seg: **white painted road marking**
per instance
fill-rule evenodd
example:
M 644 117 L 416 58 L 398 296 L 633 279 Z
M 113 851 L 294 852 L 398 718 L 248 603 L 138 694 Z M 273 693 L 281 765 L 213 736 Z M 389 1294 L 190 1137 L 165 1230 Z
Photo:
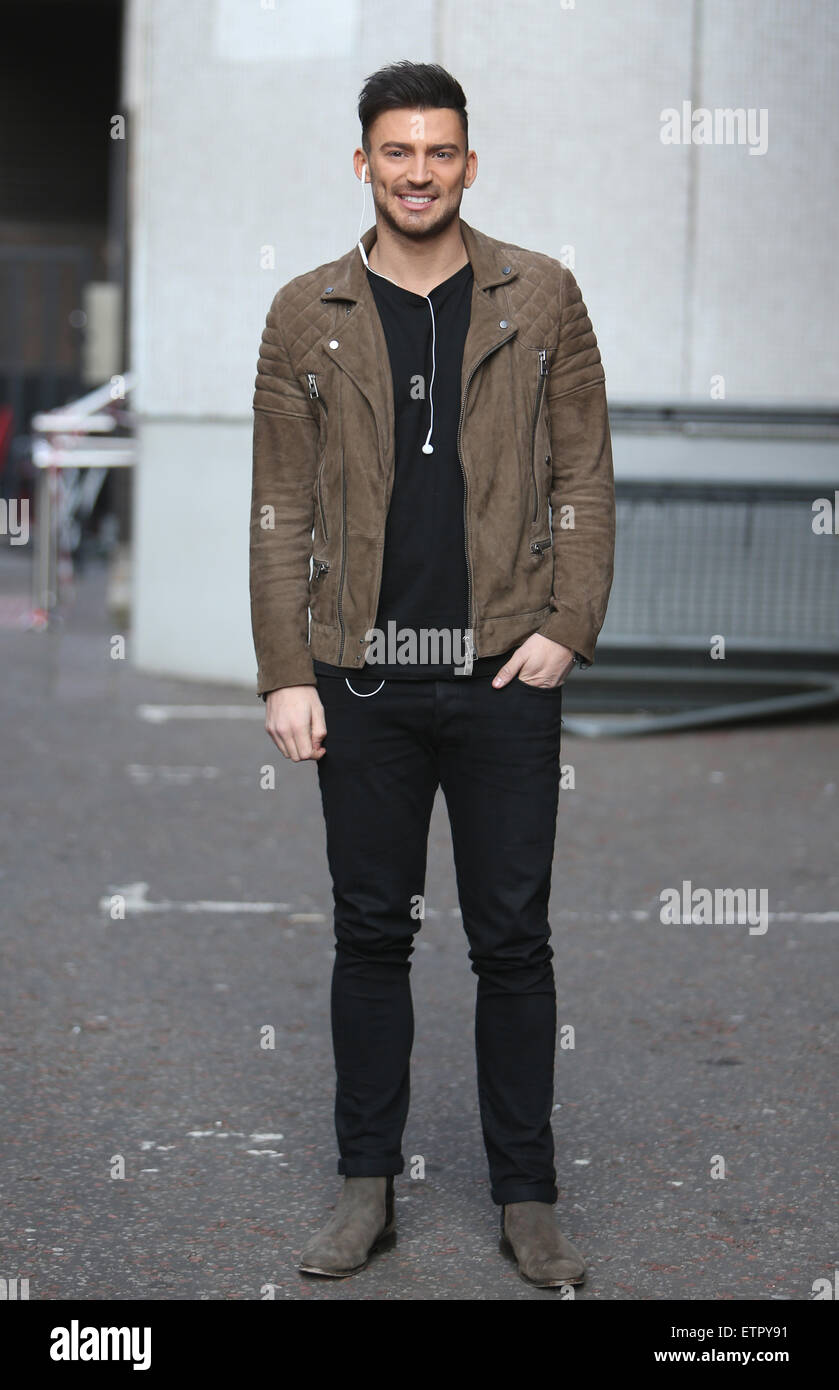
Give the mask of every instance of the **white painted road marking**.
M 185 901 L 164 900 L 149 902 L 146 897 L 149 885 L 145 881 L 130 884 L 113 886 L 109 895 L 101 897 L 99 901 L 100 910 L 110 912 L 113 896 L 124 898 L 126 913 L 181 911 L 191 913 L 269 913 L 273 912 L 288 913 L 292 904 L 280 902 L 216 901 L 209 900 Z
M 212 766 L 177 766 L 128 764 L 125 769 L 127 774 L 135 784 L 146 785 L 154 781 L 161 781 L 168 784 L 181 785 L 189 785 L 197 779 L 211 780 L 220 776 L 220 769 Z
M 264 703 L 259 708 L 247 705 L 226 706 L 222 705 L 172 705 L 142 704 L 137 707 L 136 714 L 140 719 L 153 723 L 162 723 L 175 719 L 239 719 L 264 721 L 265 717 Z
M 110 894 L 99 899 L 100 910 L 110 912 L 113 897 L 118 895 L 124 898 L 126 913 L 181 911 L 191 913 L 249 913 L 253 914 L 282 913 L 292 921 L 300 923 L 317 923 L 331 920 L 327 914 L 308 910 L 292 911 L 292 904 L 285 902 L 234 901 L 215 900 L 178 901 L 165 899 L 155 902 L 147 901 L 148 883 L 142 881 L 112 888 Z M 645 909 L 635 909 L 581 912 L 567 909 L 560 909 L 550 915 L 557 920 L 594 920 L 625 922 L 630 918 L 639 921 L 657 921 L 658 914 Z M 803 923 L 826 923 L 839 922 L 839 910 L 821 912 L 780 911 L 766 913 L 768 921 Z M 460 908 L 450 908 L 449 916 L 461 917 Z M 426 908 L 426 917 L 441 915 L 438 911 Z

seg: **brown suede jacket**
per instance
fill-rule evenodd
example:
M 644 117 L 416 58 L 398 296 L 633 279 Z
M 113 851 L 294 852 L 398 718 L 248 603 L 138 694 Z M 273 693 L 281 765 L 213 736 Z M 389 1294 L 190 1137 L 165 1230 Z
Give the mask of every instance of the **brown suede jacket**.
M 592 663 L 612 584 L 615 531 L 614 479 L 604 373 L 597 341 L 575 277 L 562 262 L 492 238 L 460 220 L 461 233 L 474 273 L 470 325 L 464 349 L 458 447 L 465 483 L 464 515 L 470 622 L 475 657 L 499 654 L 537 632 L 564 645 Z M 250 590 L 253 636 L 258 665 L 257 695 L 285 686 L 316 683 L 312 658 L 360 671 L 377 615 L 386 520 L 394 474 L 394 403 L 387 345 L 358 246 L 339 259 L 291 280 L 274 295 L 263 332 L 255 384 L 250 549 Z M 377 235 L 373 226 L 361 238 L 368 255 Z

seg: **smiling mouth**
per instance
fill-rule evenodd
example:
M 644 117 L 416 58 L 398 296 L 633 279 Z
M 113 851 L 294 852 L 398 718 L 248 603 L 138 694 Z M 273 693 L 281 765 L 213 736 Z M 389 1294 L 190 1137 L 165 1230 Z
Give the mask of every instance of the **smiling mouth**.
M 407 207 L 412 208 L 422 208 L 427 206 L 436 199 L 436 195 L 415 195 L 397 194 L 398 199 Z

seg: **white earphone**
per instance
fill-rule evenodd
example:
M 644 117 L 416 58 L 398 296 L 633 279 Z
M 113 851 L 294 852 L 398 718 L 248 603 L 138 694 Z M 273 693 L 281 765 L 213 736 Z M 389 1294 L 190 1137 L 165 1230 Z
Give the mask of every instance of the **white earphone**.
M 433 429 L 434 416 L 433 397 L 433 385 L 436 372 L 436 325 L 432 303 L 429 296 L 424 296 L 427 300 L 431 314 L 432 324 L 432 373 L 429 388 L 430 423 L 429 430 L 422 448 L 422 452 L 427 455 L 433 454 L 434 450 L 431 440 Z M 361 171 L 362 191 L 362 210 L 357 241 L 358 247 L 365 265 L 369 269 L 368 259 L 361 238 L 361 232 L 366 204 L 365 176 L 368 171 L 368 166 L 364 164 Z M 390 278 L 383 276 L 379 278 Z

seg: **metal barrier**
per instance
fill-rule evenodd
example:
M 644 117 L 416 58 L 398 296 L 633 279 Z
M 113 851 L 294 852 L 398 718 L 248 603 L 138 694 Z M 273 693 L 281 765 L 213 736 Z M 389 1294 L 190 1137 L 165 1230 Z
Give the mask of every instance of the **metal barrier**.
M 585 736 L 625 735 L 738 721 L 839 706 L 839 536 L 814 530 L 814 505 L 819 497 L 831 502 L 834 494 L 822 484 L 667 481 L 649 479 L 616 483 L 617 527 L 614 582 L 594 666 L 568 682 L 566 729 Z M 713 653 L 714 639 L 723 639 L 723 657 Z M 788 670 L 791 657 L 804 669 Z M 587 712 L 601 709 L 602 718 Z
M 36 499 L 36 521 L 33 550 L 33 609 L 31 626 L 47 628 L 51 611 L 59 602 L 62 584 L 72 575 L 72 553 L 83 522 L 91 513 L 110 467 L 132 467 L 136 460 L 136 447 L 132 438 L 115 435 L 118 429 L 132 426 L 133 418 L 121 405 L 135 383 L 135 378 L 129 374 L 119 378 L 118 387 L 109 383 L 62 407 L 33 416 L 32 432 L 44 436 L 35 440 L 33 462 L 39 471 Z

